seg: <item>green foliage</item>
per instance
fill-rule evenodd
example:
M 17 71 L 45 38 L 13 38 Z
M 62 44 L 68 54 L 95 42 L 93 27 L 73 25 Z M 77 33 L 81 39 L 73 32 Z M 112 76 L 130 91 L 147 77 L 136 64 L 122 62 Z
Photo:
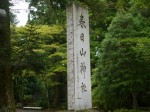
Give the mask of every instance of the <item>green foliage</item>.
M 98 65 L 97 64 L 98 68 L 96 75 L 95 74 L 94 79 L 97 85 L 93 92 L 94 100 L 94 104 L 98 106 L 98 107 L 102 107 L 108 109 L 113 109 L 120 108 L 125 106 L 131 108 L 133 105 L 133 100 L 136 100 L 136 103 L 140 103 L 139 100 L 143 97 L 142 94 L 147 92 L 150 90 L 146 90 L 146 87 L 149 81 L 145 81 L 150 78 L 149 75 L 150 71 L 149 66 L 150 65 L 148 57 L 150 57 L 149 47 L 150 43 L 150 40 L 147 38 L 132 39 L 128 38 L 124 39 L 111 39 L 108 38 L 103 41 L 101 48 L 99 60 Z M 142 45 L 142 50 L 143 52 L 140 51 Z
M 35 71 L 37 72 L 41 71 L 39 70 L 44 68 L 43 67 L 44 62 L 41 57 L 44 55 L 35 51 L 37 50 L 35 49 L 39 49 L 41 42 L 40 35 L 39 37 L 39 32 L 37 32 L 37 28 L 36 27 L 32 25 L 29 25 L 25 27 L 22 27 L 14 29 L 12 39 L 12 57 L 14 69 L 14 71 L 19 68 L 22 69 L 30 69 Z
M 32 25 L 28 25 L 24 27 L 14 28 L 12 28 L 12 48 L 13 53 L 12 58 L 13 62 L 13 72 L 15 75 L 15 81 L 17 81 L 15 85 L 16 99 L 21 100 L 23 105 L 30 105 L 39 106 L 41 105 L 45 107 L 49 106 L 51 105 L 47 103 L 50 101 L 50 97 L 53 97 L 53 94 L 55 86 L 59 86 L 66 83 L 66 80 L 59 81 L 62 80 L 60 79 L 66 77 L 66 53 L 63 53 L 67 51 L 66 50 L 65 38 L 62 34 L 62 27 L 61 27 L 57 25 L 53 26 L 42 25 L 36 26 Z M 31 101 L 27 100 L 24 99 L 25 96 L 32 96 Z M 37 97 L 36 102 L 32 102 L 32 100 L 35 100 L 34 97 Z M 35 104 L 28 104 L 25 102 L 31 102 Z M 33 78 L 35 80 L 30 80 Z M 51 93 L 48 91 L 52 91 Z M 44 100 L 45 102 L 42 101 Z
M 134 110 L 122 109 L 118 109 L 113 112 L 148 112 L 148 110 Z
M 146 3 L 146 0 L 142 1 L 138 0 L 134 1 L 135 0 L 128 0 L 124 1 L 122 0 L 118 0 L 115 4 L 117 12 L 113 18 L 108 28 L 107 29 L 107 33 L 105 33 L 105 38 L 100 47 L 100 51 L 98 52 L 99 56 L 99 60 L 97 64 L 97 68 L 92 80 L 93 80 L 93 86 L 95 87 L 93 91 L 93 102 L 97 107 L 102 108 L 109 109 L 113 109 L 125 107 L 130 108 L 136 108 L 138 104 L 138 106 L 149 106 L 148 102 L 143 97 L 150 98 L 148 93 L 150 89 L 146 87 L 149 85 L 149 75 L 150 71 L 149 67 L 150 63 L 149 58 L 150 60 L 149 44 L 150 42 L 148 38 L 150 37 L 149 32 L 149 13 L 146 11 L 149 10 L 149 3 Z
M 41 105 L 48 106 L 57 104 L 58 96 L 65 99 L 66 91 L 64 88 L 66 85 L 66 46 L 65 30 L 66 14 L 66 5 L 72 1 L 81 2 L 89 7 L 90 25 L 91 29 L 90 31 L 92 76 L 93 100 L 94 105 L 100 108 L 109 109 L 114 109 L 126 107 L 127 108 L 134 108 L 137 106 L 149 106 L 150 78 L 149 74 L 150 72 L 150 39 L 149 41 L 150 33 L 150 23 L 149 19 L 150 15 L 150 2 L 147 0 L 62 0 L 58 1 L 54 0 L 31 0 L 30 4 L 30 8 L 34 7 L 38 10 L 31 10 L 29 17 L 28 23 L 35 24 L 38 26 L 31 25 L 14 29 L 12 39 L 12 48 L 13 72 L 18 79 L 18 75 L 20 87 L 17 88 L 23 88 L 21 94 L 28 95 L 27 91 L 34 96 L 34 95 L 30 90 L 31 87 L 26 83 L 34 81 L 26 77 L 34 77 L 36 81 L 36 84 L 41 86 L 37 89 L 40 94 L 38 102 Z M 124 109 L 122 110 L 115 110 L 118 111 L 129 111 Z M 24 80 L 26 85 L 21 85 Z M 62 93 L 58 94 L 59 90 Z
M 150 10 L 150 3 L 146 0 L 130 0 L 131 9 L 130 9 L 133 14 L 138 14 L 139 13 L 143 16 L 147 18 L 149 18 L 150 16 L 149 12 Z
M 32 10 L 30 13 L 30 18 L 32 18 L 31 20 L 29 19 L 28 23 L 31 23 L 39 25 L 39 24 L 44 25 L 62 24 L 66 23 L 65 22 L 65 13 L 66 15 L 65 10 L 66 2 L 68 1 L 64 0 L 58 1 L 52 0 L 31 0 L 30 5 L 30 7 L 34 7 L 38 10 Z
M 116 18 L 115 16 L 111 23 L 109 27 L 108 28 L 108 34 L 107 32 L 106 37 L 121 38 L 125 38 L 129 37 L 127 38 L 132 37 L 130 38 L 137 37 L 148 37 L 150 36 L 149 33 L 149 24 L 148 26 L 147 22 L 142 22 L 145 21 L 146 21 L 146 19 L 139 15 L 135 16 L 130 13 L 117 13 Z

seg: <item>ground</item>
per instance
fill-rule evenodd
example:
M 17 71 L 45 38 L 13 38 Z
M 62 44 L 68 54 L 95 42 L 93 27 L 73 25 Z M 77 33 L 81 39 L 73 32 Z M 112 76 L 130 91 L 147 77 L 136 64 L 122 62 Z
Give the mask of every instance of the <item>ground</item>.
M 51 110 L 47 111 L 49 110 L 29 110 L 17 109 L 17 112 L 66 112 L 62 110 L 62 111 Z
M 29 110 L 17 109 L 17 112 L 68 112 L 65 110 L 48 110 L 50 111 L 46 110 Z M 96 110 L 94 110 L 90 111 L 92 110 L 89 111 L 87 110 L 81 112 L 100 112 Z

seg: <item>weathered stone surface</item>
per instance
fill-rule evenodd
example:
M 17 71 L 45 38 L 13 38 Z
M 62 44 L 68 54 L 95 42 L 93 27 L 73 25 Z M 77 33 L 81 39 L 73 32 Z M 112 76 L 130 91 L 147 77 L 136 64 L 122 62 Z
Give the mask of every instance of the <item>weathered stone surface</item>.
M 91 95 L 91 77 L 90 58 L 89 38 L 89 24 L 88 9 L 84 7 L 84 8 L 78 5 L 73 4 L 73 5 L 68 6 L 67 11 L 67 51 L 68 57 L 67 55 L 68 60 L 68 64 L 67 68 L 68 74 L 68 110 L 77 110 L 88 109 L 92 108 Z

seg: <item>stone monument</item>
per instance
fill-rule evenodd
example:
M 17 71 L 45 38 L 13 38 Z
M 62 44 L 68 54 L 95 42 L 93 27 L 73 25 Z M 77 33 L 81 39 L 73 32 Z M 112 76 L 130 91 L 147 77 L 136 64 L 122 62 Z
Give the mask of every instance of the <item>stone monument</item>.
M 77 110 L 90 109 L 92 108 L 91 89 L 91 77 L 90 58 L 90 54 L 89 35 L 89 23 L 88 8 L 85 6 L 79 4 L 73 3 L 69 5 L 68 4 L 67 11 L 67 67 L 68 93 L 68 110 Z

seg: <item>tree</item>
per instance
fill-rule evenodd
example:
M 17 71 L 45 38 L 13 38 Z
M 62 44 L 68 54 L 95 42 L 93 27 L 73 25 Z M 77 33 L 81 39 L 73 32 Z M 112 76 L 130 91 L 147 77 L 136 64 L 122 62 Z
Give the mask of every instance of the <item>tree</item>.
M 114 109 L 123 107 L 134 108 L 141 105 L 140 99 L 142 98 L 144 94 L 142 93 L 146 93 L 150 90 L 148 89 L 146 90 L 147 83 L 149 83 L 149 71 L 150 73 L 149 64 L 149 60 L 148 56 L 150 56 L 150 53 L 148 48 L 149 46 L 149 42 L 150 40 L 146 38 L 138 39 L 137 38 L 133 39 L 128 38 L 124 39 L 111 39 L 109 38 L 102 43 L 99 61 L 97 67 L 98 65 L 98 69 L 96 74 L 94 77 L 96 84 L 97 82 L 97 86 L 94 90 L 94 100 L 96 105 L 100 107 L 102 107 L 106 109 Z
M 146 0 L 141 1 L 139 0 L 117 0 L 115 3 L 116 13 L 111 21 L 111 22 L 107 28 L 107 32 L 105 33 L 105 37 L 100 46 L 99 57 L 99 61 L 97 64 L 97 71 L 93 77 L 94 85 L 94 103 L 98 106 L 107 109 L 114 109 L 123 107 L 132 108 L 136 108 L 144 103 L 144 107 L 149 105 L 143 97 L 149 98 L 146 94 L 150 89 L 145 89 L 148 84 L 149 86 L 149 78 L 150 78 L 148 74 L 150 73 L 147 59 L 148 60 L 147 56 L 149 56 L 149 52 L 148 48 L 149 44 L 149 25 L 150 27 L 149 20 L 149 12 L 148 14 L 149 7 L 149 3 L 146 2 Z
M 40 95 L 37 99 L 33 104 L 39 104 L 35 106 L 42 106 L 46 107 L 57 106 L 60 104 L 65 103 L 60 101 L 61 100 L 65 101 L 66 95 L 66 52 L 66 45 L 66 41 L 62 27 L 57 25 L 52 26 L 44 25 L 35 26 L 33 25 L 27 25 L 27 26 L 16 28 L 12 28 L 12 49 L 13 53 L 12 58 L 13 62 L 13 70 L 15 85 L 16 83 L 15 88 L 21 88 L 19 89 L 15 89 L 17 101 L 21 100 L 23 105 L 25 101 L 28 95 L 28 100 L 26 100 L 26 102 L 33 99 L 35 91 L 34 90 L 36 89 L 33 89 L 34 92 L 31 92 L 31 86 L 28 85 L 34 83 L 37 88 Z M 63 96 L 59 93 L 60 89 L 63 93 L 64 92 Z M 35 103 L 35 102 L 39 102 L 40 103 Z M 33 79 L 35 80 L 30 80 Z
M 41 47 L 43 50 L 45 54 L 45 59 L 46 61 L 45 68 L 41 74 L 39 75 L 41 76 L 47 90 L 47 96 L 49 107 L 51 106 L 56 107 L 63 103 L 59 100 L 61 99 L 66 100 L 66 63 L 66 41 L 64 33 L 64 31 L 61 26 L 56 25 L 56 26 L 51 27 L 47 25 L 41 25 L 39 31 L 42 35 L 43 44 Z M 60 91 L 64 92 L 63 97 L 62 96 L 60 93 Z
M 28 26 L 18 28 L 12 27 L 12 62 L 13 60 L 12 67 L 15 86 L 15 93 L 16 101 L 21 103 L 23 105 L 21 106 L 27 105 L 27 99 L 30 100 L 33 98 L 28 96 L 33 96 L 37 94 L 35 92 L 34 90 L 38 89 L 34 87 L 38 87 L 36 85 L 36 79 L 35 74 L 39 74 L 44 68 L 44 67 L 45 62 L 42 54 L 36 52 L 36 50 L 40 48 L 41 42 L 39 34 L 41 33 L 37 32 L 37 27 L 33 25 L 26 25 Z M 29 92 L 26 91 L 31 91 L 31 87 L 33 90 L 33 92 Z M 33 86 L 28 87 L 31 83 Z M 30 95 L 29 93 L 30 93 L 32 94 Z
M 1 0 L 0 3 L 0 35 L 0 99 L 1 97 L 0 104 L 0 111 L 4 112 L 8 111 L 13 112 L 15 112 L 15 108 L 13 94 L 13 86 L 11 70 L 11 56 L 10 33 L 9 9 L 9 1 L 7 0 Z
M 45 25 L 60 24 L 64 24 L 65 22 L 65 16 L 66 18 L 65 14 L 66 16 L 65 10 L 66 2 L 68 1 L 64 0 L 59 1 L 51 0 L 31 0 L 30 5 L 30 7 L 34 7 L 38 10 L 34 10 L 30 11 L 30 13 L 28 22 L 31 23 Z M 31 20 L 29 19 L 32 18 Z

